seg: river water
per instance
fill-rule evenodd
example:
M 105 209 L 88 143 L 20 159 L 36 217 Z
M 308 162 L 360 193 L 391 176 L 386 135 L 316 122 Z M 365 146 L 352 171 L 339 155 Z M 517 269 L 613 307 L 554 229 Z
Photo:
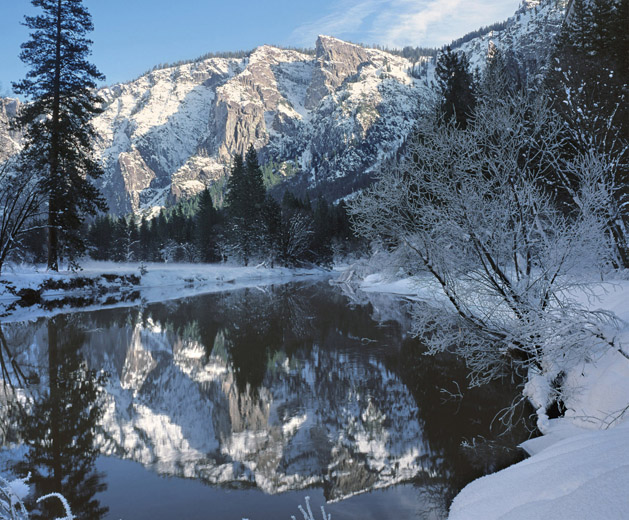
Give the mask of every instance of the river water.
M 3 386 L 0 471 L 21 474 L 31 472 L 37 495 L 61 488 L 79 519 L 291 519 L 308 494 L 317 519 L 322 503 L 333 520 L 445 518 L 451 498 L 470 480 L 522 458 L 515 446 L 528 435 L 522 426 L 505 434 L 493 418 L 518 395 L 515 386 L 505 383 L 467 390 L 465 367 L 452 355 L 424 356 L 421 343 L 407 335 L 410 324 L 406 302 L 384 295 L 348 294 L 326 282 L 301 282 L 198 296 L 159 303 L 65 314 L 18 323 L 2 323 L 1 337 Z M 62 514 L 50 500 L 49 510 L 42 508 L 41 518 Z

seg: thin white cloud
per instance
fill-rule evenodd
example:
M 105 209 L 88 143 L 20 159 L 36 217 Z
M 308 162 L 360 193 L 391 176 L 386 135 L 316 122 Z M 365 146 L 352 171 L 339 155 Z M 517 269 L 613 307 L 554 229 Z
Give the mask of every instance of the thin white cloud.
M 470 31 L 505 19 L 513 14 L 519 4 L 519 0 L 344 0 L 333 9 L 318 19 L 296 28 L 291 35 L 291 40 L 302 45 L 311 45 L 318 34 L 327 34 L 343 38 L 347 38 L 369 43 L 377 43 L 393 47 L 402 47 L 406 45 L 440 46 Z
M 290 40 L 295 43 L 301 45 L 311 46 L 320 34 L 342 37 L 359 32 L 364 31 L 366 18 L 378 13 L 389 4 L 390 0 L 343 0 L 337 4 L 333 10 L 320 18 L 297 27 L 290 36 Z

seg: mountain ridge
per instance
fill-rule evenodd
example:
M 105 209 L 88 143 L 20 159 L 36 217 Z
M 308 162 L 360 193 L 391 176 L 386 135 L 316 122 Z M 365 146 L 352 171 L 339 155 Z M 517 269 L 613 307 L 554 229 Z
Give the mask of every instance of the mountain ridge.
M 428 96 L 429 83 L 434 74 L 434 63 L 429 55 L 413 61 L 387 51 L 365 47 L 321 34 L 317 40 L 314 54 L 264 44 L 240 57 L 213 56 L 151 71 L 130 82 L 116 84 L 98 90 L 104 101 L 103 112 L 93 120 L 96 133 L 95 154 L 102 162 L 105 173 L 98 183 L 112 213 L 154 215 L 160 208 L 214 186 L 215 203 L 220 203 L 233 156 L 253 145 L 277 182 L 287 179 L 289 172 L 298 172 L 287 186 L 296 191 L 320 194 L 333 201 L 369 183 L 374 173 L 395 155 L 414 129 L 419 103 Z M 520 67 L 536 76 L 543 70 L 552 39 L 562 23 L 566 0 L 526 0 L 501 31 L 491 31 L 463 43 L 458 49 L 466 53 L 473 67 L 482 68 L 492 45 L 515 54 Z M 19 149 L 19 137 L 8 131 L 9 114 L 17 101 L 4 99 L 0 102 L 0 141 L 5 157 Z M 422 79 L 417 78 L 417 65 L 424 70 Z

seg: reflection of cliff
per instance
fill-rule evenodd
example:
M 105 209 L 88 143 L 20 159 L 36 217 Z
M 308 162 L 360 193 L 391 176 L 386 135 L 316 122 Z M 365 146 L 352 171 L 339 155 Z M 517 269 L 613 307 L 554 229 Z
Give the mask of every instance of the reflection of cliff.
M 91 368 L 105 369 L 110 375 L 100 426 L 94 432 L 101 453 L 138 461 L 158 473 L 197 479 L 224 486 L 256 486 L 271 494 L 313 485 L 324 487 L 328 499 L 336 499 L 402 481 L 413 480 L 440 497 L 447 497 L 467 470 L 458 449 L 461 441 L 487 432 L 467 425 L 484 413 L 481 422 L 489 423 L 497 410 L 490 390 L 459 410 L 457 403 L 444 405 L 440 388 L 466 373 L 452 360 L 422 357 L 416 343 L 404 337 L 404 308 L 383 297 L 349 301 L 336 289 L 324 285 L 294 284 L 261 290 L 253 289 L 198 297 L 129 309 L 112 309 L 75 315 L 69 325 L 83 337 L 81 351 Z M 23 365 L 46 366 L 46 320 L 5 328 L 5 336 Z
M 286 306 L 288 294 L 247 292 L 227 297 L 212 313 L 226 326 L 215 333 L 211 345 L 198 340 L 204 333 L 200 324 L 184 327 L 177 319 L 188 312 L 169 312 L 170 321 L 159 326 L 153 317 L 133 324 L 122 369 L 113 372 L 105 418 L 103 451 L 150 465 L 160 473 L 203 479 L 210 483 L 227 485 L 254 484 L 270 494 L 315 484 L 324 485 L 333 499 L 412 478 L 422 470 L 420 459 L 430 450 L 424 445 L 412 397 L 400 381 L 375 358 L 365 354 L 353 334 L 327 326 L 324 334 L 320 326 L 330 318 L 311 301 L 300 299 L 301 306 Z M 170 352 L 163 348 L 165 337 L 171 340 Z M 292 344 L 290 355 L 284 349 L 283 340 Z M 323 337 L 323 344 L 314 343 L 313 334 Z M 100 356 L 117 358 L 101 351 Z M 380 333 L 372 321 L 373 333 Z M 256 321 L 248 321 L 254 312 Z
M 382 344 L 399 345 L 397 327 L 382 327 L 371 319 L 371 306 L 348 308 L 346 299 L 330 288 L 301 285 L 260 290 L 255 289 L 149 306 L 142 311 L 117 309 L 79 315 L 74 321 L 85 337 L 83 352 L 92 367 L 104 368 L 110 375 L 102 422 L 96 437 L 102 453 L 135 460 L 162 474 L 204 479 L 208 483 L 230 486 L 255 485 L 270 493 L 322 484 L 332 499 L 410 479 L 422 471 L 422 457 L 431 452 L 424 442 L 413 399 L 401 381 L 382 364 Z M 22 355 L 42 359 L 38 351 L 44 319 L 30 326 L 33 347 Z M 360 340 L 367 337 L 376 341 L 366 344 Z

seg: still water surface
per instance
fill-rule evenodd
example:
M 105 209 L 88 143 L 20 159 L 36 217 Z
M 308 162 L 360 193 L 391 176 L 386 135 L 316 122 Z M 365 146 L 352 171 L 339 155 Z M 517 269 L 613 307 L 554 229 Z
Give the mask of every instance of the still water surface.
M 14 385 L 4 389 L 1 441 L 6 459 L 21 459 L 13 469 L 21 474 L 31 471 L 39 494 L 62 488 L 80 519 L 289 519 L 308 494 L 316 511 L 324 503 L 333 520 L 443 518 L 453 496 L 470 480 L 520 458 L 514 447 L 526 433 L 518 430 L 500 437 L 501 428 L 489 428 L 496 413 L 510 403 L 518 390 L 506 384 L 466 390 L 465 368 L 453 356 L 424 357 L 421 344 L 407 335 L 409 320 L 404 302 L 383 295 L 348 295 L 326 283 L 301 283 L 197 296 L 155 304 L 68 314 L 28 322 L 3 324 L 1 337 L 3 377 Z M 43 518 L 61 511 L 42 511 Z

